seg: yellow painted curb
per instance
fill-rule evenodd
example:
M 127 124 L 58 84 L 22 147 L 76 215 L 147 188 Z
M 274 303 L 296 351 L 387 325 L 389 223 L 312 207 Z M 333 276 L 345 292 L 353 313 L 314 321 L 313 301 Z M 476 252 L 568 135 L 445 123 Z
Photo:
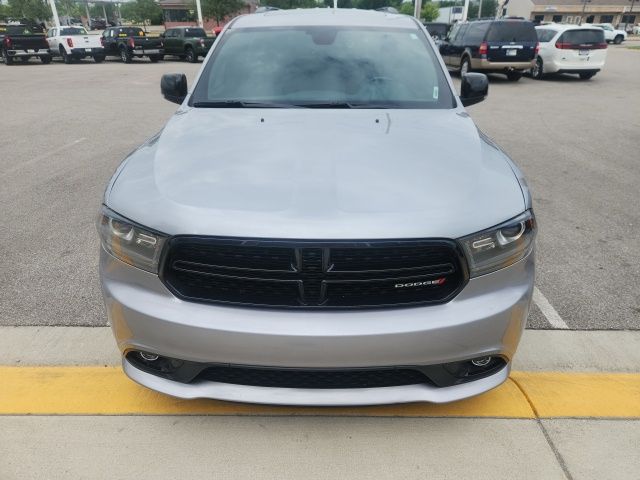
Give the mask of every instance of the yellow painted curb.
M 134 383 L 125 376 L 119 367 L 91 367 L 0 367 L 0 415 L 244 415 L 321 415 L 325 416 L 474 417 L 530 418 L 541 417 L 640 417 L 640 374 L 582 374 L 547 372 L 514 372 L 511 379 L 492 391 L 477 397 L 453 403 L 440 405 L 423 403 L 369 407 L 327 408 L 282 407 L 245 404 L 207 400 L 181 400 L 151 391 Z
M 313 415 L 336 416 L 435 416 L 533 418 L 534 414 L 527 401 L 515 384 L 509 381 L 497 388 L 481 396 L 453 403 L 440 405 L 423 403 L 369 407 L 329 408 L 288 407 L 266 406 L 207 400 L 182 400 L 154 392 L 138 385 L 127 378 L 119 367 L 93 367 L 0 367 L 0 415 L 22 415 L 31 414 L 54 415 L 211 415 Z
M 640 374 L 618 373 L 515 372 L 514 372 L 510 376 L 521 388 L 528 398 L 536 413 L 540 418 L 551 417 L 607 417 L 640 418 Z

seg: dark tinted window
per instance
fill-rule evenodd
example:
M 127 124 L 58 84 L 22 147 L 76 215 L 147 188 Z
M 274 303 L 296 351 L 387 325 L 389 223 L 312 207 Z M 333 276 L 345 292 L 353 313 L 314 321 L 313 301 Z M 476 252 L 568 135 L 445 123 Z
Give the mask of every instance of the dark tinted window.
M 185 28 L 184 31 L 184 37 L 204 37 L 206 36 L 206 32 L 201 28 Z
M 330 105 L 337 103 L 346 103 L 363 108 L 452 108 L 454 104 L 452 93 L 435 54 L 422 30 L 412 29 L 310 26 L 306 27 L 252 28 L 232 29 L 224 36 L 213 57 L 207 62 L 192 97 L 193 106 L 207 106 L 206 102 L 245 102 L 274 103 L 280 106 Z
M 468 28 L 468 24 L 462 24 L 455 39 L 455 44 L 459 44 L 465 40 L 465 35 Z
M 547 29 L 536 29 L 537 36 L 539 42 L 548 42 L 552 40 L 556 34 L 557 32 L 553 30 Z
M 484 39 L 485 34 L 489 26 L 489 23 L 474 23 L 470 23 L 464 38 L 465 43 L 471 45 L 480 44 Z
M 552 20 L 554 23 L 558 23 L 562 22 L 562 15 L 553 15 Z
M 571 30 L 563 33 L 559 40 L 561 42 L 575 45 L 586 44 L 596 44 L 605 42 L 604 35 L 604 31 L 600 30 L 588 30 Z
M 120 36 L 144 36 L 145 34 L 143 30 L 139 28 L 133 27 L 130 27 L 126 28 L 120 28 L 118 31 L 117 35 Z
M 537 42 L 537 37 L 533 23 L 526 21 L 501 21 L 492 23 L 487 36 L 487 42 Z
M 80 27 L 63 27 L 61 30 L 61 35 L 86 35 L 87 33 L 85 29 Z
M 28 35 L 39 34 L 43 33 L 41 28 L 36 26 L 16 25 L 7 25 L 6 30 L 6 35 Z

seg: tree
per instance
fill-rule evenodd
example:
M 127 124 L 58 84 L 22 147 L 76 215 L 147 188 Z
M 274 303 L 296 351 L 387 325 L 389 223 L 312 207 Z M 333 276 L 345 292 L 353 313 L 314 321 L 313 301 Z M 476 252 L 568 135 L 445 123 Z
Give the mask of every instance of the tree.
M 158 24 L 162 22 L 162 10 L 155 0 L 136 0 L 132 2 L 123 3 L 121 7 L 122 17 L 135 22 L 142 23 L 145 28 L 147 24 Z
M 49 19 L 52 15 L 49 5 L 43 0 L 9 0 L 8 5 L 8 15 L 16 19 L 41 20 Z
M 410 15 L 412 16 L 414 13 L 414 4 L 411 2 L 404 2 L 406 3 L 402 3 L 399 9 L 399 12 L 403 14 Z
M 202 14 L 204 18 L 215 19 L 218 26 L 228 15 L 236 13 L 246 4 L 241 0 L 202 0 L 201 2 Z
M 421 13 L 421 19 L 427 22 L 431 22 L 437 19 L 439 15 L 439 5 L 433 2 L 426 2 L 423 6 Z

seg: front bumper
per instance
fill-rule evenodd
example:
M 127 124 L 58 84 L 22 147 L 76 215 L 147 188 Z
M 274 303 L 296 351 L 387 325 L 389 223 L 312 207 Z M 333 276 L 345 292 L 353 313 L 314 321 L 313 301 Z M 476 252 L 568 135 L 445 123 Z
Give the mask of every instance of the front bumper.
M 441 364 L 490 355 L 500 355 L 511 361 L 527 319 L 534 281 L 534 255 L 500 271 L 470 280 L 459 295 L 446 304 L 408 308 L 331 311 L 312 311 L 246 308 L 200 304 L 182 301 L 173 296 L 156 276 L 122 263 L 102 250 L 100 263 L 102 287 L 109 319 L 120 350 L 124 355 L 131 350 L 141 350 L 187 361 L 275 367 L 311 368 L 338 368 Z M 249 402 L 306 405 L 356 405 L 421 401 L 447 402 L 479 394 L 501 384 L 508 376 L 509 364 L 493 375 L 467 383 L 440 388 L 424 384 L 392 387 L 344 389 L 303 389 L 248 386 L 204 381 L 190 384 L 176 382 L 139 370 L 124 358 L 124 371 L 138 383 L 170 395 L 185 398 L 211 398 Z

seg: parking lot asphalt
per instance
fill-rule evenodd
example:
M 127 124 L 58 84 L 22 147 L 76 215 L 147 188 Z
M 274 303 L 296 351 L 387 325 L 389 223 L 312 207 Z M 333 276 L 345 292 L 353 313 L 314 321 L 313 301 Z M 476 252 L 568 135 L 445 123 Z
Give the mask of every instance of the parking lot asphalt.
M 200 66 L 170 60 L 153 65 L 145 60 L 126 65 L 114 60 L 98 65 L 88 61 L 68 66 L 57 61 L 47 66 L 33 60 L 26 65 L 0 66 L 0 88 L 4 109 L 0 119 L 0 225 L 0 325 L 79 325 L 98 326 L 106 324 L 97 281 L 98 240 L 93 224 L 107 180 L 125 155 L 162 127 L 176 107 L 159 96 L 159 77 L 166 72 L 185 72 L 191 82 Z M 526 77 L 517 83 L 507 82 L 502 75 L 492 76 L 489 97 L 484 103 L 468 108 L 476 123 L 511 155 L 523 169 L 532 189 L 539 223 L 537 301 L 530 315 L 529 328 L 612 329 L 640 329 L 640 201 L 637 193 L 640 182 L 640 96 L 637 83 L 640 76 L 640 51 L 611 46 L 605 70 L 586 82 L 570 76 L 538 82 Z

